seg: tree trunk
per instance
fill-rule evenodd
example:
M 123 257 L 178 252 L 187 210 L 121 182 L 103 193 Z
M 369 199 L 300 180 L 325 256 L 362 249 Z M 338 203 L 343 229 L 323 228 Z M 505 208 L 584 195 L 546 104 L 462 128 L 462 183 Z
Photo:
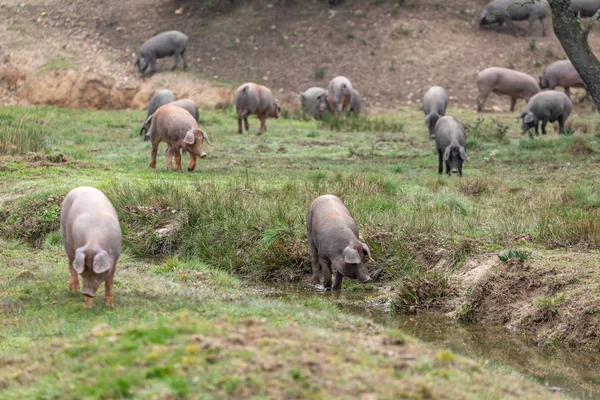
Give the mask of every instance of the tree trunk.
M 594 101 L 598 112 L 600 112 L 600 63 L 590 48 L 588 41 L 588 36 L 593 23 L 600 15 L 600 11 L 588 22 L 583 22 L 574 15 L 570 8 L 571 0 L 548 0 L 552 10 L 553 30 L 574 67 L 579 73 Z

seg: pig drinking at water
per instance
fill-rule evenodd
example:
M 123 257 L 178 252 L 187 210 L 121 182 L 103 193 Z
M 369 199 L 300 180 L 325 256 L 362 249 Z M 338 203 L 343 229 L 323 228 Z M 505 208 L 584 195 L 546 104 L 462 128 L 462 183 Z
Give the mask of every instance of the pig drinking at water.
M 172 156 L 175 155 L 177 170 L 182 171 L 180 150 L 185 150 L 190 153 L 190 163 L 188 169 L 189 173 L 196 168 L 196 157 L 204 158 L 206 156 L 203 145 L 203 140 L 206 140 L 209 145 L 211 145 L 207 133 L 200 129 L 194 117 L 187 111 L 170 103 L 159 108 L 153 116 L 150 131 L 150 137 L 152 144 L 152 155 L 150 168 L 156 168 L 156 159 L 158 146 L 162 140 L 167 144 L 167 169 L 172 170 Z
M 449 177 L 453 173 L 457 173 L 462 177 L 462 167 L 463 163 L 466 159 L 466 133 L 464 128 L 454 117 L 448 116 L 444 116 L 437 121 L 435 129 L 435 139 L 439 162 L 438 165 L 438 173 L 443 174 L 443 164 L 446 164 L 446 173 Z
M 439 118 L 444 117 L 448 103 L 448 97 L 446 92 L 441 86 L 434 86 L 427 90 L 422 101 L 423 107 L 423 111 L 426 117 L 425 120 L 425 125 L 428 126 L 430 138 L 434 138 L 435 130 L 435 126 Z
M 264 86 L 253 83 L 245 83 L 238 88 L 235 93 L 235 103 L 238 120 L 238 133 L 242 135 L 242 118 L 244 121 L 246 132 L 249 128 L 248 117 L 255 113 L 259 119 L 261 124 L 257 135 L 260 135 L 267 130 L 266 123 L 266 118 L 271 117 L 277 119 L 281 110 L 278 100 L 273 95 L 270 89 Z
M 559 121 L 559 133 L 565 134 L 565 123 L 572 110 L 572 104 L 568 96 L 560 91 L 550 90 L 539 93 L 532 97 L 524 111 L 520 114 L 519 118 L 523 119 L 522 130 L 522 135 L 529 129 L 534 128 L 536 135 L 539 134 L 538 129 L 539 122 L 542 121 L 542 134 L 546 134 L 546 123 Z
M 78 274 L 82 276 L 85 305 L 88 308 L 93 306 L 95 294 L 101 282 L 105 282 L 105 304 L 110 307 L 114 306 L 113 282 L 116 264 L 121 252 L 122 234 L 116 211 L 106 196 L 100 191 L 91 187 L 79 187 L 69 192 L 62 203 L 60 225 L 63 244 L 68 257 L 70 276 L 70 290 L 79 292 L 79 281 Z
M 359 235 L 357 225 L 344 203 L 337 197 L 333 195 L 324 195 L 317 198 L 312 202 L 307 218 L 308 245 L 312 264 L 312 285 L 319 285 L 322 276 L 324 289 L 340 290 L 343 277 L 357 279 L 362 283 L 367 283 L 372 280 L 363 262 L 365 257 L 371 258 L 370 251 L 367 245 L 359 241 Z M 336 273 L 332 289 L 332 272 Z

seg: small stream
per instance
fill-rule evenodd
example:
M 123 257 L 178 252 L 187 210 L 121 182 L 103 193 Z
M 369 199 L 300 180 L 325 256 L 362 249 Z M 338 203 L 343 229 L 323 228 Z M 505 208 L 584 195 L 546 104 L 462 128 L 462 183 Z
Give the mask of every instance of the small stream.
M 491 367 L 503 368 L 508 367 L 536 380 L 551 390 L 584 400 L 600 400 L 600 354 L 566 349 L 551 349 L 535 345 L 534 341 L 512 333 L 500 326 L 492 326 L 480 324 L 458 324 L 443 316 L 425 313 L 409 316 L 396 314 L 387 310 L 380 306 L 366 306 L 369 302 L 365 300 L 373 296 L 373 293 L 331 292 L 318 292 L 309 287 L 296 285 L 279 287 L 273 295 L 277 297 L 297 296 L 301 298 L 313 296 L 330 296 L 338 308 L 343 311 L 366 317 L 387 328 L 398 329 L 434 347 L 447 348 L 457 353 L 482 362 Z

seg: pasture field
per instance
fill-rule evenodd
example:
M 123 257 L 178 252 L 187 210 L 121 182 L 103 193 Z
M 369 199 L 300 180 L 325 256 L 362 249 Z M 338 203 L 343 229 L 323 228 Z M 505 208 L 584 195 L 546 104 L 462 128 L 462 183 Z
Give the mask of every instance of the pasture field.
M 600 125 L 594 113 L 571 116 L 569 136 L 522 137 L 513 114 L 476 114 L 464 109 L 449 109 L 468 129 L 467 156 L 463 178 L 438 176 L 433 142 L 429 140 L 421 111 L 407 107 L 392 116 L 332 120 L 325 123 L 303 120 L 296 115 L 267 122 L 268 132 L 257 137 L 258 120 L 251 118 L 251 134 L 237 135 L 233 112 L 201 112 L 201 127 L 207 131 L 214 145 L 193 173 L 167 172 L 162 144 L 156 170 L 149 170 L 150 146 L 138 134 L 143 111 L 89 111 L 39 107 L 5 107 L 0 110 L 0 198 L 2 271 L 0 275 L 0 397 L 5 398 L 392 398 L 552 398 L 553 394 L 509 370 L 491 369 L 443 350 L 433 350 L 397 331 L 386 330 L 364 318 L 335 310 L 336 296 L 271 298 L 264 293 L 285 281 L 304 285 L 310 269 L 304 220 L 311 200 L 320 194 L 333 193 L 343 198 L 359 224 L 361 236 L 371 249 L 375 262 L 367 264 L 376 284 L 364 286 L 345 280 L 344 291 L 370 291 L 369 301 L 392 304 L 393 312 L 406 312 L 411 304 L 421 311 L 450 312 L 460 321 L 501 323 L 538 338 L 543 344 L 600 349 L 599 284 L 600 206 Z M 68 271 L 58 229 L 60 204 L 66 192 L 83 184 L 103 189 L 118 211 L 124 234 L 124 252 L 116 273 L 114 310 L 102 306 L 102 288 L 93 310 L 84 310 L 81 296 L 68 292 Z M 528 259 L 500 262 L 497 254 L 519 249 Z

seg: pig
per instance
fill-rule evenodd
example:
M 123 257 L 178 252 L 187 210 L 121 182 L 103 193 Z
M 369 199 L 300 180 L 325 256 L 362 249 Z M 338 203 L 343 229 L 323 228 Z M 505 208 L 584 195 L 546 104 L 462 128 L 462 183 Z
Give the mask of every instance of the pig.
M 178 31 L 173 30 L 160 33 L 144 42 L 140 48 L 135 64 L 138 68 L 139 73 L 143 76 L 149 65 L 150 67 L 150 76 L 156 72 L 156 60 L 165 57 L 174 56 L 174 64 L 171 70 L 175 70 L 179 63 L 180 57 L 183 61 L 183 70 L 187 71 L 187 63 L 185 58 L 185 54 L 188 41 L 188 36 Z
M 154 93 L 149 103 L 147 111 L 147 118 L 145 122 L 143 123 L 140 131 L 140 135 L 148 131 L 150 119 L 149 121 L 148 118 L 162 105 L 171 103 L 175 101 L 175 96 L 172 91 L 164 89 Z
M 69 284 L 71 291 L 78 292 L 80 288 L 78 275 L 82 275 L 84 300 L 85 308 L 93 307 L 95 294 L 102 281 L 105 285 L 105 294 L 104 301 L 106 306 L 113 307 L 114 303 L 113 284 L 117 261 L 121 253 L 122 239 L 122 233 L 116 211 L 107 197 L 98 189 L 91 187 L 79 187 L 70 191 L 65 198 L 61 206 L 60 225 L 63 244 L 67 254 L 70 274 Z
M 270 89 L 262 85 L 249 82 L 242 85 L 235 91 L 235 103 L 238 120 L 238 133 L 242 135 L 242 118 L 247 132 L 249 129 L 248 117 L 255 113 L 259 119 L 261 124 L 257 136 L 267 131 L 266 122 L 266 118 L 269 117 L 277 119 L 281 110 L 278 100 L 273 95 Z
M 569 60 L 561 60 L 553 63 L 538 75 L 539 85 L 541 89 L 555 89 L 556 86 L 563 86 L 566 96 L 570 96 L 570 87 L 585 88 L 585 85 L 579 74 Z M 588 93 L 579 100 L 582 101 L 590 95 Z
M 429 88 L 422 99 L 423 111 L 425 115 L 425 124 L 428 128 L 430 138 L 434 138 L 435 134 L 435 126 L 439 118 L 444 117 L 448 103 L 448 96 L 444 88 L 438 86 L 434 86 Z
M 522 134 L 525 134 L 529 129 L 534 128 L 537 136 L 539 134 L 538 129 L 539 122 L 542 121 L 542 134 L 546 135 L 546 123 L 559 121 L 559 134 L 565 134 L 565 123 L 572 110 L 572 104 L 568 96 L 561 92 L 553 90 L 549 90 L 537 94 L 530 99 L 527 106 L 522 112 L 518 118 L 523 120 L 522 127 Z
M 198 124 L 192 115 L 187 111 L 181 108 L 171 104 L 167 104 L 160 107 L 153 115 L 150 130 L 150 138 L 152 145 L 150 168 L 156 168 L 156 157 L 159 143 L 163 140 L 167 145 L 167 166 L 168 170 L 172 170 L 172 156 L 175 155 L 176 167 L 178 171 L 182 171 L 181 162 L 181 149 L 185 150 L 190 153 L 190 163 L 188 168 L 188 172 L 192 172 L 196 166 L 196 157 L 204 158 L 206 155 L 203 145 L 203 139 L 211 146 L 212 146 L 207 133 L 199 128 Z
M 351 94 L 350 89 L 354 89 L 349 79 L 343 76 L 337 76 L 330 81 L 328 87 L 328 97 L 334 111 L 337 112 L 347 111 L 350 106 L 351 98 Z
M 362 109 L 362 100 L 360 95 L 358 91 L 357 92 L 354 88 L 350 88 L 349 90 L 350 94 L 350 106 L 348 111 L 353 114 L 358 115 L 359 115 Z
M 600 8 L 600 0 L 571 0 L 571 8 L 576 15 L 582 17 L 592 17 Z
M 317 120 L 321 120 L 329 113 L 333 111 L 327 95 L 327 90 L 319 87 L 312 87 L 301 93 L 301 103 L 303 111 L 310 115 Z
M 542 26 L 542 34 L 546 37 L 546 31 L 545 20 L 550 16 L 551 12 L 549 4 L 544 0 L 535 1 L 527 0 L 491 0 L 484 8 L 481 12 L 479 18 L 479 24 L 480 28 L 487 25 L 498 24 L 499 31 L 503 23 L 507 24 L 515 36 L 517 36 L 517 29 L 513 23 L 515 21 L 528 20 L 528 34 L 531 34 L 535 21 L 539 19 Z
M 314 200 L 311 204 L 307 218 L 307 230 L 309 251 L 311 256 L 312 268 L 312 276 L 311 283 L 319 288 L 321 276 L 323 277 L 323 285 L 326 290 L 340 291 L 343 277 L 357 279 L 364 284 L 372 281 L 363 262 L 365 257 L 372 260 L 369 248 L 366 244 L 359 241 L 359 233 L 356 223 L 342 200 L 333 195 L 322 195 Z M 335 279 L 332 288 L 332 271 L 335 271 Z
M 187 111 L 193 116 L 195 120 L 199 123 L 199 112 L 198 108 L 196 104 L 193 100 L 189 99 L 182 99 L 180 100 L 174 101 L 168 104 L 174 105 Z M 146 130 L 147 132 L 144 138 L 144 141 L 150 141 L 150 135 L 148 130 L 152 121 L 153 115 L 150 115 L 144 122 L 142 126 L 142 130 Z M 183 151 L 185 152 L 185 148 Z
M 477 84 L 479 92 L 477 99 L 477 104 L 478 112 L 482 112 L 484 104 L 490 93 L 503 94 L 511 97 L 511 105 L 510 109 L 513 113 L 518 98 L 522 98 L 527 102 L 535 94 L 541 91 L 540 87 L 534 78 L 527 74 L 509 69 L 497 67 L 490 67 L 478 73 L 477 78 Z
M 438 155 L 438 173 L 443 174 L 443 165 L 445 162 L 446 168 L 446 173 L 449 177 L 453 173 L 458 173 L 462 178 L 462 169 L 463 163 L 466 159 L 466 133 L 464 128 L 460 122 L 455 118 L 451 116 L 444 116 L 437 121 L 435 128 L 435 138 L 436 148 Z

